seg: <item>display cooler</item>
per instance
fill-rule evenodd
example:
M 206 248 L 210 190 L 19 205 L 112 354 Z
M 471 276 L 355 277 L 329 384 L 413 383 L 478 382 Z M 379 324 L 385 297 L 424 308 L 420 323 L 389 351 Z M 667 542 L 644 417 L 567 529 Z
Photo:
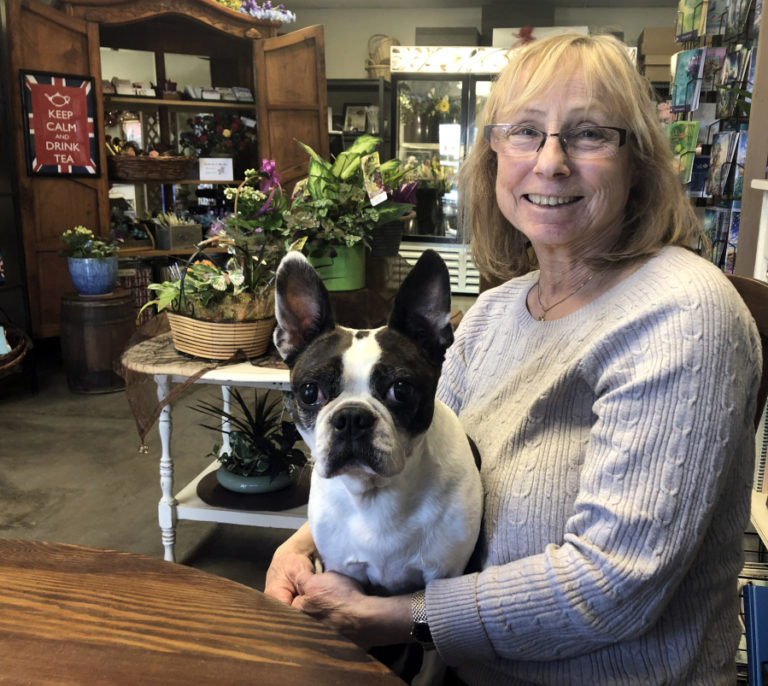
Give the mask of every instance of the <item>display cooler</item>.
M 477 294 L 480 277 L 470 258 L 468 227 L 458 204 L 456 176 L 478 133 L 476 122 L 488 96 L 494 76 L 507 62 L 507 50 L 498 48 L 458 47 L 393 46 L 391 52 L 392 113 L 391 155 L 407 164 L 418 181 L 416 196 L 416 217 L 408 224 L 400 250 L 402 256 L 413 262 L 427 247 L 437 250 L 446 261 L 451 277 L 452 291 L 456 294 Z

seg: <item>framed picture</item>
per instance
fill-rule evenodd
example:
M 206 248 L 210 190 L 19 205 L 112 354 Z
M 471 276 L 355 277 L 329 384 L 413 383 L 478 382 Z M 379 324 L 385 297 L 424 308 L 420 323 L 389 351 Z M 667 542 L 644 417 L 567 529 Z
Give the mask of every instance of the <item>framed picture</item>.
M 21 70 L 20 74 L 27 171 L 28 175 L 67 176 L 83 176 L 96 177 L 100 175 L 99 151 L 95 131 L 95 108 L 94 81 L 89 77 Z
M 366 129 L 366 108 L 370 105 L 367 103 L 361 104 L 344 104 L 344 121 L 343 130 L 346 132 L 364 133 Z

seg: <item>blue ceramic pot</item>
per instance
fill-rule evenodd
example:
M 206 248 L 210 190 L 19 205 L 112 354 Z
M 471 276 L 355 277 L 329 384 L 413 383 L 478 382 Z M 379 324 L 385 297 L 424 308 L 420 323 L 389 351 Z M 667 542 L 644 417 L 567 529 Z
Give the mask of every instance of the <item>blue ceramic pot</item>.
M 68 266 L 71 279 L 78 293 L 82 295 L 101 295 L 111 293 L 114 289 L 117 282 L 118 270 L 118 258 L 114 256 L 101 259 L 93 258 L 68 258 Z

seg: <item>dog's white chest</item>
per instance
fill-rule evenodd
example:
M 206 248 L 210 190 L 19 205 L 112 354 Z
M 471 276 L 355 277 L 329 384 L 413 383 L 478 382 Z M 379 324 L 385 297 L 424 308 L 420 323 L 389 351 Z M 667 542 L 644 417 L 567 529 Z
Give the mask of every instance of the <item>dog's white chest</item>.
M 313 473 L 309 505 L 309 518 L 312 535 L 326 569 L 353 577 L 365 585 L 390 594 L 402 593 L 424 587 L 429 580 L 462 574 L 475 544 L 480 526 L 482 491 L 479 478 L 467 441 L 455 416 L 440 403 L 436 409 L 433 425 L 414 455 L 410 455 L 405 469 L 384 487 L 361 493 L 357 478 L 344 475 L 328 479 Z

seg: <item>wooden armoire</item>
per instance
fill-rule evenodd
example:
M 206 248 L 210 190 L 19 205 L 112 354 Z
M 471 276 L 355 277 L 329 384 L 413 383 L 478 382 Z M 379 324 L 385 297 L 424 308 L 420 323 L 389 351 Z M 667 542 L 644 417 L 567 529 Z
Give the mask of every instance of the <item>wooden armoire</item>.
M 306 157 L 294 140 L 302 140 L 326 157 L 328 149 L 323 27 L 312 27 L 278 36 L 279 23 L 257 20 L 229 9 L 214 0 L 65 0 L 56 8 L 34 0 L 5 0 L 5 25 L 9 48 L 10 78 L 9 117 L 14 134 L 20 215 L 33 336 L 46 337 L 59 335 L 61 295 L 72 290 L 65 261 L 58 256 L 60 233 L 81 223 L 101 236 L 109 235 L 109 180 L 105 161 L 104 116 L 106 96 L 102 96 L 100 47 L 145 50 L 154 53 L 157 82 L 165 83 L 165 53 L 208 56 L 210 62 L 212 86 L 238 86 L 250 89 L 256 98 L 248 114 L 257 121 L 259 158 L 274 159 L 287 187 L 306 174 Z M 96 96 L 94 127 L 100 153 L 99 176 L 37 175 L 27 172 L 20 70 L 93 77 Z M 140 106 L 156 108 L 161 124 L 177 109 L 206 111 L 206 103 L 158 98 Z

